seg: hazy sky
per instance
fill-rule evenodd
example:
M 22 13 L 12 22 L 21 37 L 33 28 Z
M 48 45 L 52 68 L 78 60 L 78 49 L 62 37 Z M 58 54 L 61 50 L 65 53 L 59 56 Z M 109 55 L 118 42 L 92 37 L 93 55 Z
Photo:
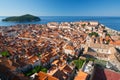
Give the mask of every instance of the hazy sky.
M 0 16 L 13 16 L 26 14 L 30 14 L 42 16 L 120 16 L 120 0 L 0 0 Z

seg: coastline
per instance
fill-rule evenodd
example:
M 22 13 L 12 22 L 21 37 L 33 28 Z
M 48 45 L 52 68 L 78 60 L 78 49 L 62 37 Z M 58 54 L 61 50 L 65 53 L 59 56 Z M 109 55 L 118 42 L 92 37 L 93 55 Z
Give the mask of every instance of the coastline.
M 66 22 L 72 22 L 87 21 L 98 21 L 100 23 L 105 25 L 106 26 L 107 26 L 112 29 L 118 31 L 120 31 L 120 19 L 117 17 L 111 17 L 99 16 L 101 17 L 97 16 L 39 16 L 41 19 L 41 21 L 35 22 L 29 22 L 31 23 L 27 22 L 23 23 L 13 22 L 2 22 L 1 19 L 5 18 L 5 16 L 3 17 L 0 16 L 0 26 L 4 26 L 2 27 L 6 26 L 4 27 L 20 24 L 46 24 L 50 22 L 59 22 L 57 23 Z M 8 17 L 7 15 L 6 17 Z
M 107 32 L 111 33 L 115 34 L 113 33 L 120 35 L 120 31 L 115 30 L 110 28 L 109 27 L 104 25 L 105 24 L 100 24 L 106 27 L 105 28 L 109 31 Z
M 34 23 L 33 21 L 34 24 L 29 24 L 29 22 L 26 22 L 22 24 L 21 22 L 20 24 L 17 22 L 14 22 L 19 24 L 16 24 L 8 26 L 0 26 L 1 28 L 4 27 L 10 27 L 20 25 L 47 25 L 47 23 L 45 24 L 35 24 L 35 21 Z M 105 26 L 105 29 L 108 30 L 109 33 L 113 33 L 114 35 L 114 33 L 120 35 L 120 31 L 110 28 L 109 27 L 105 25 L 100 23 L 100 25 Z M 77 22 L 84 22 L 84 21 L 74 21 Z M 86 21 L 85 22 L 89 22 L 90 21 Z M 68 23 L 72 23 L 74 22 L 70 22 Z M 9 23 L 11 22 L 6 22 Z M 38 20 L 38 22 L 39 22 L 39 21 Z M 98 21 L 97 20 L 97 22 L 98 22 Z M 12 21 L 12 23 L 13 23 L 13 22 Z M 49 23 L 49 22 L 48 21 L 48 23 Z M 57 21 L 57 23 L 58 23 L 58 22 Z

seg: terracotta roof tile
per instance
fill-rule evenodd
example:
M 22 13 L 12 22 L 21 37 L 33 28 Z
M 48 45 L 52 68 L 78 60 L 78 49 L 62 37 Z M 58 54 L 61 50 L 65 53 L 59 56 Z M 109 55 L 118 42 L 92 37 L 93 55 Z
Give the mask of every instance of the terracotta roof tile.
M 120 73 L 112 71 L 113 70 L 108 69 L 104 69 L 97 67 L 95 67 L 94 75 L 93 76 L 92 80 L 120 80 Z
M 37 76 L 38 76 L 38 79 L 36 80 L 60 80 L 56 78 L 45 73 L 40 71 Z
M 88 74 L 84 72 L 81 71 L 80 70 L 74 80 L 86 80 L 88 76 Z

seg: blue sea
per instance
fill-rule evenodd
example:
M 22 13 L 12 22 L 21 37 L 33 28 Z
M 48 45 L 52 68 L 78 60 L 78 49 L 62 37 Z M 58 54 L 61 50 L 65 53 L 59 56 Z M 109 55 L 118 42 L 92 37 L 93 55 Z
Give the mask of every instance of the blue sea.
M 93 16 L 40 16 L 41 20 L 42 21 L 34 22 L 27 22 L 23 23 L 13 22 L 2 22 L 1 20 L 7 17 L 3 16 L 0 16 L 0 26 L 8 26 L 20 24 L 47 24 L 49 22 L 68 22 L 83 21 L 97 21 L 101 23 L 102 24 L 103 24 L 108 27 L 115 30 L 120 31 L 120 17 L 105 17 L 101 16 L 103 17 Z

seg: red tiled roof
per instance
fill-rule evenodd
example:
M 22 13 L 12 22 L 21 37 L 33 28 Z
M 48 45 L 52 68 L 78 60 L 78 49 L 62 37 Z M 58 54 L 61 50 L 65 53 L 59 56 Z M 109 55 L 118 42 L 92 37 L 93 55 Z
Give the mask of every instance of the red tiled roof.
M 92 80 L 120 80 L 120 73 L 118 73 L 108 69 L 104 69 L 97 67 L 95 67 L 95 70 Z
M 68 79 L 67 73 L 66 75 L 63 71 L 59 70 L 57 71 L 52 75 L 55 77 L 59 79 L 60 80 L 64 80 Z
M 120 45 L 120 40 L 119 40 L 112 42 L 111 40 L 110 44 L 119 45 Z
M 105 69 L 104 72 L 107 80 L 120 80 L 120 73 L 118 73 L 108 69 Z
M 87 73 L 80 71 L 79 72 L 77 76 L 76 76 L 74 80 L 86 80 L 88 75 Z
M 38 75 L 38 79 L 36 80 L 60 80 L 56 78 L 47 74 L 43 72 L 39 72 Z

